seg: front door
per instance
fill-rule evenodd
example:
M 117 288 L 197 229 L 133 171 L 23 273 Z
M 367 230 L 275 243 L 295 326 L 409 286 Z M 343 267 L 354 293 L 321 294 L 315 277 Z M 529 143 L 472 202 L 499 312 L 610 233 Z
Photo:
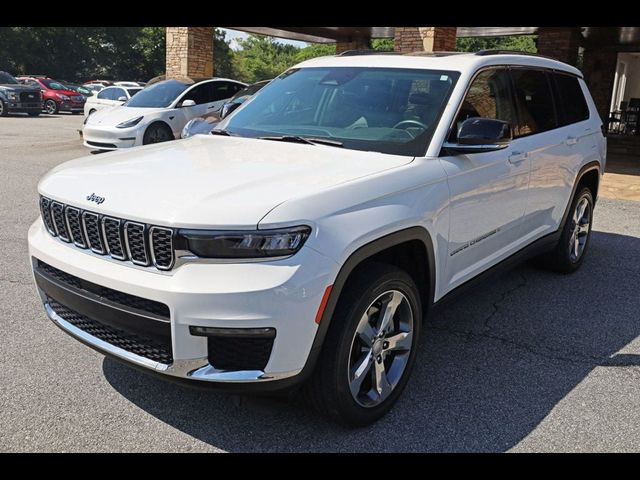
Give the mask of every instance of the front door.
M 447 290 L 453 289 L 516 251 L 520 248 L 522 223 L 527 203 L 530 163 L 528 152 L 522 140 L 515 140 L 505 149 L 492 152 L 446 156 L 439 158 L 447 174 L 450 193 L 450 214 L 449 247 L 445 282 Z M 450 140 L 455 142 L 455 135 L 461 122 L 468 118 L 481 117 L 505 120 L 515 127 L 517 122 L 512 99 L 509 72 L 503 68 L 492 68 L 480 72 L 472 82 L 458 113 Z

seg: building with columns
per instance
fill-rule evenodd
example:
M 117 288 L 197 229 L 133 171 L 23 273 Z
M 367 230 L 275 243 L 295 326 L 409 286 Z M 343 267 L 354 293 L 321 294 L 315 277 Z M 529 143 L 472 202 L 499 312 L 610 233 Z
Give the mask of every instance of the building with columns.
M 418 51 L 454 51 L 457 37 L 475 37 L 537 34 L 538 53 L 581 67 L 602 118 L 606 122 L 613 111 L 624 109 L 635 99 L 640 99 L 640 27 L 437 27 L 227 27 L 238 30 L 296 40 L 321 43 L 335 43 L 337 53 L 357 49 L 368 49 L 371 38 L 395 38 L 395 51 L 402 53 Z M 213 27 L 167 27 L 166 72 L 168 77 L 177 76 L 199 77 L 214 76 L 213 47 Z M 640 131 L 637 126 L 632 132 L 637 135 Z

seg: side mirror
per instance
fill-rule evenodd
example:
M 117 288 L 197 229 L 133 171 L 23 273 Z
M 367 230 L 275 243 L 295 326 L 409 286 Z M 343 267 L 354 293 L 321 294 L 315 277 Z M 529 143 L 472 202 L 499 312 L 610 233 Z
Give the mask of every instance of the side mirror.
M 193 100 L 187 99 L 183 101 L 182 102 L 180 105 L 182 107 L 191 107 L 196 105 L 195 101 Z
M 181 133 L 181 138 L 188 138 L 195 135 L 200 134 L 209 134 L 215 125 L 212 123 L 208 123 L 204 118 L 198 117 L 191 120 L 185 124 Z
M 220 118 L 223 119 L 238 108 L 241 104 L 242 103 L 228 102 L 223 105 L 221 113 Z
M 118 99 L 118 101 L 122 102 L 126 102 L 127 101 L 127 97 L 123 96 L 120 96 Z
M 465 120 L 458 128 L 457 143 L 446 142 L 442 145 L 444 149 L 454 154 L 463 153 L 479 153 L 500 150 L 506 148 L 512 140 L 512 130 L 509 123 L 501 120 L 478 117 Z

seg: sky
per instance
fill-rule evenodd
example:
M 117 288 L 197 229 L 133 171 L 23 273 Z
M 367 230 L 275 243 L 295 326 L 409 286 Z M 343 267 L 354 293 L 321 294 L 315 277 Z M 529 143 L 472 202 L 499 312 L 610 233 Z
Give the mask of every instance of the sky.
M 238 50 L 239 46 L 236 40 L 241 39 L 247 38 L 248 34 L 244 32 L 239 31 L 230 29 L 221 29 L 226 32 L 226 39 L 231 40 L 230 47 L 234 50 Z M 307 47 L 308 43 L 300 41 L 290 40 L 277 38 L 277 41 L 281 42 L 281 43 L 293 45 L 299 47 Z

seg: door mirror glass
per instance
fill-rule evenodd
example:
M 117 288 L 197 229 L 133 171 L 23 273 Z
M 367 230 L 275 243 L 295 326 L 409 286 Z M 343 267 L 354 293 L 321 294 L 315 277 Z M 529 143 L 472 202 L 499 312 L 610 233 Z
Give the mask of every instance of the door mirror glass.
M 186 99 L 188 100 L 184 100 L 180 105 L 182 107 L 191 107 L 196 105 L 196 103 L 194 100 Z
M 444 143 L 444 149 L 458 153 L 476 153 L 499 150 L 508 146 L 512 139 L 512 130 L 510 124 L 505 121 L 488 118 L 477 117 L 464 120 L 460 125 L 458 130 L 457 141 L 454 143 Z

